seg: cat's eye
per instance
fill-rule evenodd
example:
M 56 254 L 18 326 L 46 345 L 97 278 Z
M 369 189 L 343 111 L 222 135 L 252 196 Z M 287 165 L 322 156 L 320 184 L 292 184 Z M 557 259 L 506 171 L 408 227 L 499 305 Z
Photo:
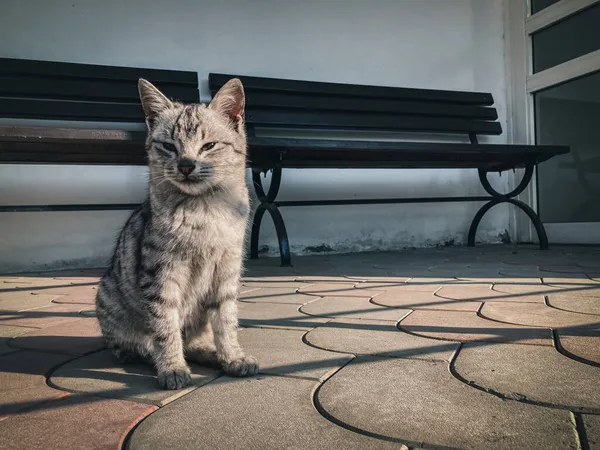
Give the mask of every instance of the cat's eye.
M 210 150 L 215 147 L 216 143 L 217 142 L 208 142 L 202 146 L 201 150 L 204 151 Z
M 161 144 L 164 149 L 168 151 L 173 153 L 177 153 L 177 147 L 172 143 L 162 142 Z

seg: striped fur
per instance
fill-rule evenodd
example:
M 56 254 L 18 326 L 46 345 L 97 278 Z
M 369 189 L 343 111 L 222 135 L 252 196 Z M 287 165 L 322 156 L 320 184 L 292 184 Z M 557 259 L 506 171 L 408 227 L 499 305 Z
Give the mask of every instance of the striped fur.
M 245 231 L 249 210 L 249 198 L 245 181 L 246 139 L 243 122 L 244 94 L 241 82 L 236 79 L 226 84 L 209 104 L 180 104 L 171 101 L 149 82 L 140 79 L 139 89 L 148 127 L 147 146 L 149 166 L 149 194 L 147 200 L 133 213 L 120 233 L 111 263 L 99 285 L 96 301 L 97 315 L 106 343 L 120 360 L 151 360 L 156 367 L 160 386 L 166 389 L 180 389 L 191 382 L 187 360 L 208 364 L 220 364 L 227 374 L 239 376 L 252 375 L 259 369 L 256 359 L 245 355 L 237 340 L 237 294 L 242 267 Z M 186 176 L 182 164 L 194 167 Z

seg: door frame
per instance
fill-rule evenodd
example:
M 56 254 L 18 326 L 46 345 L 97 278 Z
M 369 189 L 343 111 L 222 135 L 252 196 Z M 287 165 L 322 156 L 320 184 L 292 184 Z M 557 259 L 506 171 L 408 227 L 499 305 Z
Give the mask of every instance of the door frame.
M 537 13 L 532 15 L 530 0 L 505 0 L 505 27 L 507 98 L 507 137 L 509 143 L 532 144 L 536 143 L 535 127 L 534 93 L 558 84 L 589 74 L 600 71 L 600 49 L 537 73 L 533 74 L 532 34 L 600 2 L 600 0 L 561 0 Z M 580 224 L 572 223 L 566 224 L 544 223 L 550 243 L 582 243 L 593 242 L 600 243 L 600 228 L 594 223 Z M 511 231 L 517 242 L 537 242 L 537 236 L 530 222 L 527 218 L 512 212 L 510 219 Z M 538 193 L 537 186 L 538 175 L 536 169 L 532 184 L 518 197 L 538 212 L 539 208 L 537 197 Z M 519 181 L 522 174 L 516 173 L 511 175 L 510 184 L 514 187 Z

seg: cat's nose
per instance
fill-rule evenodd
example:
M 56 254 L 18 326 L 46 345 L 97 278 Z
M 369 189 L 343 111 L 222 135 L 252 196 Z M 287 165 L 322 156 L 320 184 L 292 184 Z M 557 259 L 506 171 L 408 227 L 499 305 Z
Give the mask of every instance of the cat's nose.
M 179 161 L 178 166 L 178 170 L 183 174 L 187 176 L 188 175 L 193 171 L 195 167 L 195 163 L 191 160 L 186 158 L 184 158 Z

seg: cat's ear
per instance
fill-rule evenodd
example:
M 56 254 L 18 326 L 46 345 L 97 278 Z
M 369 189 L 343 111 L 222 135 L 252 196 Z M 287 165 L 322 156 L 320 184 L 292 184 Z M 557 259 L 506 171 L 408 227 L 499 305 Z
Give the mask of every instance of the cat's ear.
M 244 89 L 242 83 L 239 79 L 235 78 L 228 81 L 215 95 L 209 105 L 210 108 L 218 112 L 229 119 L 235 124 L 238 125 L 242 123 L 244 118 L 245 98 Z
M 138 89 L 140 98 L 147 122 L 150 126 L 156 117 L 157 116 L 164 111 L 173 107 L 173 103 L 164 95 L 151 83 L 144 79 L 140 78 L 138 82 Z

